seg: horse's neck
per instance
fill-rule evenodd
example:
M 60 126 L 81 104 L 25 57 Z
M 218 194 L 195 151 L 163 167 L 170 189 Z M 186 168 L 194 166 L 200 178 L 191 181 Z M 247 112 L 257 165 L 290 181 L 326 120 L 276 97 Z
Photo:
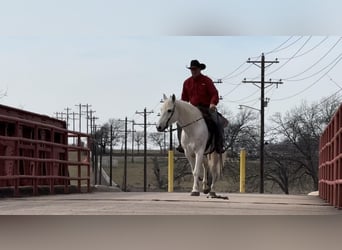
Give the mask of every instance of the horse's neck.
M 179 117 L 178 118 L 178 124 L 183 127 L 201 118 L 202 116 L 200 111 L 195 107 L 190 104 L 183 101 L 178 100 L 176 104 L 178 108 Z

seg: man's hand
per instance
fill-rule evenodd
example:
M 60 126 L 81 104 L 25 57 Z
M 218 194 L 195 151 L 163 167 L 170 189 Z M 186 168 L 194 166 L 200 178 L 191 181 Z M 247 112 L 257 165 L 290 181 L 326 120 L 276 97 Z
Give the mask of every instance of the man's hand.
M 210 104 L 209 109 L 213 111 L 216 111 L 216 105 L 214 104 Z

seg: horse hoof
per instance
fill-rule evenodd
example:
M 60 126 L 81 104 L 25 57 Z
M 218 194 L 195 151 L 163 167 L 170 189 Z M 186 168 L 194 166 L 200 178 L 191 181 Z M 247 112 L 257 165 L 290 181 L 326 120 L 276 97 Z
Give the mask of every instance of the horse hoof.
M 209 187 L 210 188 L 205 188 L 203 191 L 204 194 L 208 194 L 210 192 L 211 188 Z
M 194 196 L 200 196 L 200 192 L 191 192 L 191 194 L 189 195 Z

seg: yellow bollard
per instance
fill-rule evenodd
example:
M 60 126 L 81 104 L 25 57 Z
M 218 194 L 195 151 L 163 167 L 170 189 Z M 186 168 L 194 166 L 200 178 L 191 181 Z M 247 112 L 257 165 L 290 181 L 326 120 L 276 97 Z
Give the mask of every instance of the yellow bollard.
M 173 192 L 174 184 L 174 152 L 173 150 L 169 150 L 168 153 L 168 192 Z
M 241 149 L 240 154 L 240 193 L 244 193 L 245 191 L 245 178 L 246 158 L 246 153 L 245 149 Z

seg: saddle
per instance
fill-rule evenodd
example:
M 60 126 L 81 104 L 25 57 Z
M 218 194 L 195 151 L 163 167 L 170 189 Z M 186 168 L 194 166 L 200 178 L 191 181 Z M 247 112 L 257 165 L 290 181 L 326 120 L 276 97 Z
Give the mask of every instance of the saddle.
M 206 152 L 211 153 L 215 151 L 218 153 L 222 153 L 226 150 L 224 149 L 223 148 L 223 128 L 227 126 L 228 122 L 219 112 L 215 112 L 215 114 L 213 115 L 213 114 L 209 109 L 209 108 L 201 106 L 198 106 L 198 108 L 201 112 L 208 128 L 209 135 L 208 140 L 206 146 Z M 217 114 L 217 121 L 214 121 L 214 120 L 213 116 Z

